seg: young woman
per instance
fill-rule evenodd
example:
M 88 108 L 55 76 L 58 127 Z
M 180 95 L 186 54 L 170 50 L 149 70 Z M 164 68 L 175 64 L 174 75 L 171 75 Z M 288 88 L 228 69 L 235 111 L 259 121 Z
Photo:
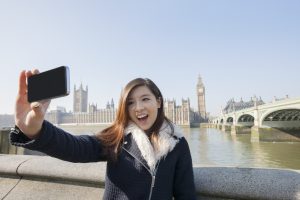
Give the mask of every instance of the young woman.
M 93 136 L 84 135 L 80 136 L 74 136 L 56 127 L 44 119 L 45 113 L 51 101 L 35 102 L 30 104 L 27 100 L 27 90 L 26 79 L 32 75 L 38 73 L 38 70 L 33 71 L 21 72 L 19 79 L 19 89 L 16 103 L 15 118 L 16 128 L 11 132 L 11 143 L 17 146 L 21 146 L 33 150 L 37 150 L 60 159 L 72 162 L 88 162 L 107 161 L 107 169 L 106 174 L 104 199 L 155 199 L 159 200 L 178 199 L 191 200 L 196 198 L 191 157 L 188 145 L 180 130 L 166 118 L 164 112 L 163 97 L 158 87 L 149 79 L 136 78 L 128 83 L 122 92 L 118 107 L 117 116 L 115 120 L 111 126 Z

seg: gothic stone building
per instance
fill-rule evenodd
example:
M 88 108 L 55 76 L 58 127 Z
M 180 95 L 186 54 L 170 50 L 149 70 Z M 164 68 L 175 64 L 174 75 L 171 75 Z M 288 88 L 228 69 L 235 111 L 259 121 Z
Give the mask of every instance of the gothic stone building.
M 108 102 L 105 109 L 98 109 L 96 104 L 87 104 L 88 98 L 88 88 L 86 85 L 86 90 L 84 90 L 81 84 L 78 90 L 74 85 L 74 93 L 73 112 L 68 113 L 60 109 L 53 111 L 47 113 L 46 119 L 56 124 L 69 123 L 73 124 L 84 123 L 94 123 L 109 124 L 113 122 L 116 116 L 117 111 L 114 105 L 114 101 Z M 177 104 L 175 100 L 164 100 L 164 107 L 166 116 L 177 125 L 188 126 L 199 125 L 199 122 L 203 122 L 207 121 L 207 118 L 205 102 L 205 87 L 200 76 L 199 75 L 197 86 L 198 108 L 198 113 L 191 108 L 189 99 L 182 99 L 181 104 Z

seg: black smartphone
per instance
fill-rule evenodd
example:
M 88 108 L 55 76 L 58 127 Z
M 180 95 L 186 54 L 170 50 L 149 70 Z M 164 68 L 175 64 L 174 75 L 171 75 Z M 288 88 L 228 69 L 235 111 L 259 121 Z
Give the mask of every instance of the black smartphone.
M 62 66 L 57 68 L 56 68 L 34 75 L 30 76 L 27 80 L 28 98 L 28 102 L 32 102 L 55 98 L 65 96 L 69 94 L 70 93 L 69 72 L 69 68 L 66 66 Z

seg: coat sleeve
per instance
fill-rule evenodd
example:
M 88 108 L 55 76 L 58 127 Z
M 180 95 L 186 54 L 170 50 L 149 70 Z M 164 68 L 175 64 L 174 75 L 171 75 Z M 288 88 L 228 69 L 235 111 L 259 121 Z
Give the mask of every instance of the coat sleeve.
M 10 141 L 12 145 L 23 147 L 28 149 L 42 152 L 53 157 L 59 158 L 59 159 L 72 162 L 91 162 L 104 161 L 108 158 L 104 155 L 103 146 L 100 142 L 95 136 L 87 135 L 83 135 L 75 136 L 53 125 L 47 121 L 44 121 L 42 127 L 41 133 L 37 139 L 31 140 L 23 133 L 16 127 L 11 131 L 10 136 Z
M 188 144 L 185 138 L 181 138 L 179 144 L 178 142 L 179 148 L 178 146 L 179 157 L 176 164 L 173 193 L 175 200 L 194 200 L 196 199 L 196 195 L 194 181 L 193 168 L 192 164 L 192 160 Z

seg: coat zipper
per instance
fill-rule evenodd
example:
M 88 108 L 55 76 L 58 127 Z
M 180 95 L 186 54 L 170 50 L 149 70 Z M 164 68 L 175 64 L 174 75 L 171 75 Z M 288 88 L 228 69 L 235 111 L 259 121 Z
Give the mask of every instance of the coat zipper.
M 151 173 L 152 175 L 152 181 L 150 190 L 149 199 L 150 200 L 151 200 L 153 190 L 155 183 L 156 175 L 160 161 L 160 159 L 157 164 L 156 168 L 155 168 L 153 173 Z
M 151 200 L 153 190 L 155 183 L 156 174 L 159 164 L 160 160 L 159 160 L 157 165 L 154 171 L 152 173 L 151 170 L 149 168 L 134 155 L 126 149 L 123 147 L 122 147 L 123 149 L 138 161 L 139 161 L 150 174 L 152 179 L 151 184 L 150 192 L 149 197 L 148 199 Z

